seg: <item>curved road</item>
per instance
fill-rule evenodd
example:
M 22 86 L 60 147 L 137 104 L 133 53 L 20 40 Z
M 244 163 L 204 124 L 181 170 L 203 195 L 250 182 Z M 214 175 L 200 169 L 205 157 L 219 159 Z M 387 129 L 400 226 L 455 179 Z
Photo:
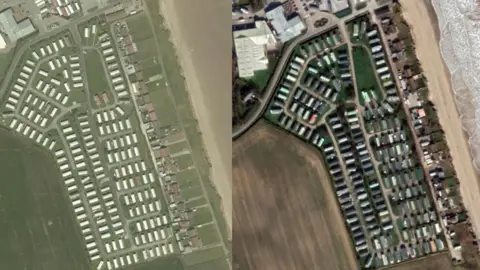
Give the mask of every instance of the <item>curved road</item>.
M 41 33 L 34 37 L 29 38 L 25 44 L 18 48 L 16 46 L 14 49 L 14 57 L 11 62 L 6 75 L 3 79 L 0 88 L 0 100 L 3 100 L 5 93 L 9 92 L 5 89 L 9 86 L 12 76 L 16 69 L 10 67 L 16 67 L 19 63 L 22 57 L 26 50 L 30 48 L 30 46 L 41 40 L 49 37 L 59 33 L 67 29 L 72 29 L 76 28 L 78 24 L 87 21 L 92 18 L 102 13 L 106 10 L 111 8 L 111 4 L 109 6 L 99 9 L 94 12 L 90 13 L 85 16 L 80 17 L 72 20 L 67 24 L 51 31 L 45 33 Z M 75 31 L 72 31 L 72 33 L 75 38 Z
M 313 22 L 307 23 L 307 32 L 290 44 L 282 53 L 282 55 L 275 69 L 274 73 L 271 77 L 268 85 L 260 99 L 260 104 L 254 110 L 249 118 L 241 125 L 233 127 L 232 134 L 232 139 L 236 139 L 251 127 L 257 120 L 261 118 L 267 107 L 285 67 L 292 52 L 297 45 L 313 37 L 333 28 L 344 22 L 352 19 L 358 15 L 374 9 L 378 7 L 377 3 L 374 1 L 370 1 L 366 9 L 364 9 L 360 12 L 354 12 L 351 14 L 342 18 L 341 19 L 330 13 L 324 12 L 320 12 L 314 16 L 321 18 L 326 18 L 330 21 L 325 26 L 317 28 L 313 27 Z

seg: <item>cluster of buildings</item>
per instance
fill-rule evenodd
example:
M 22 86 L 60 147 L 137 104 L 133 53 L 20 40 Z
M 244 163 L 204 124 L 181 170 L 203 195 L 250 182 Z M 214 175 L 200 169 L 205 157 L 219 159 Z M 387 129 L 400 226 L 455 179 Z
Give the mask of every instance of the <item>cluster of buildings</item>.
M 20 21 L 16 20 L 14 12 L 12 8 L 7 8 L 0 12 L 0 50 L 5 49 L 11 44 L 15 44 L 18 40 L 36 32 L 37 31 L 29 17 L 24 18 Z
M 51 0 L 51 9 L 53 10 L 60 16 L 68 18 L 81 15 L 82 13 L 81 3 L 80 0 Z
M 12 83 L 4 109 L 4 117 L 7 126 L 53 152 L 56 160 L 90 259 L 98 270 L 117 269 L 176 252 L 177 243 L 173 236 L 170 214 L 161 205 L 161 192 L 157 174 L 148 159 L 150 155 L 141 149 L 143 133 L 131 121 L 132 114 L 122 104 L 113 104 L 109 107 L 95 110 L 92 120 L 83 107 L 67 114 L 63 111 L 76 102 L 72 94 L 80 92 L 83 86 L 82 66 L 77 52 L 62 50 L 71 46 L 71 37 L 61 33 L 54 39 L 40 41 L 35 48 L 31 49 L 22 66 L 17 69 L 18 76 Z M 121 85 L 125 88 L 123 73 L 115 55 L 114 46 L 110 44 L 108 32 L 100 36 L 102 58 L 113 57 L 113 61 L 107 61 L 112 66 L 109 70 L 109 78 L 116 86 Z M 96 34 L 96 26 L 92 25 L 84 33 L 85 39 Z M 134 220 L 129 227 L 127 220 Z M 121 89 L 128 96 L 127 89 Z M 32 90 L 26 87 L 32 84 Z M 115 93 L 121 95 L 117 88 Z
M 394 212 L 402 241 L 410 244 L 409 253 L 410 258 L 424 255 L 446 249 L 443 237 L 443 230 L 432 199 L 430 193 L 428 185 L 425 181 L 422 167 L 417 160 L 412 141 L 408 139 L 406 126 L 393 114 L 382 118 L 370 121 L 367 129 L 371 137 L 371 144 L 383 181 L 384 189 L 388 192 L 390 201 Z
M 408 128 L 403 120 L 397 115 L 400 99 L 395 81 L 379 31 L 376 27 L 371 25 L 368 18 L 362 17 L 347 23 L 352 41 L 362 44 L 368 48 L 374 64 L 374 71 L 380 80 L 379 89 L 362 89 L 359 94 L 364 101 L 358 108 L 351 104 L 339 107 L 325 117 L 321 117 L 326 113 L 332 111 L 328 105 L 335 105 L 333 101 L 342 101 L 342 89 L 353 82 L 347 48 L 342 46 L 341 36 L 328 34 L 302 44 L 291 57 L 278 88 L 273 97 L 266 117 L 283 128 L 321 149 L 332 178 L 334 188 L 356 251 L 363 268 L 377 268 L 397 263 L 446 249 L 447 244 L 444 234 L 446 224 L 456 222 L 454 218 L 448 219 L 438 215 L 426 181 L 422 166 L 416 156 L 414 143 L 408 135 Z M 320 125 L 324 118 L 327 125 Z M 443 200 L 446 204 L 453 200 Z
M 193 249 L 201 247 L 202 243 L 196 228 L 190 221 L 194 215 L 193 209 L 187 208 L 185 203 L 189 198 L 182 197 L 182 190 L 179 184 L 179 180 L 176 175 L 179 171 L 178 165 L 166 145 L 185 140 L 185 135 L 173 126 L 161 126 L 160 122 L 158 121 L 156 111 L 150 96 L 148 87 L 143 77 L 141 69 L 137 69 L 135 73 L 137 78 L 131 82 L 131 88 L 137 105 L 140 112 L 140 121 L 144 128 L 147 139 L 153 151 L 153 161 L 155 162 L 163 181 L 163 191 L 171 218 L 171 230 L 165 231 L 167 237 L 171 234 L 174 236 L 180 252 L 189 252 Z M 129 36 L 128 27 L 124 27 L 124 23 L 120 23 L 114 27 L 117 32 L 117 38 Z M 125 55 L 125 60 L 128 60 L 129 55 Z M 149 224 L 153 221 L 145 221 Z
M 38 8 L 40 11 L 40 16 L 45 17 L 46 17 L 49 11 L 50 6 L 51 4 L 49 0 L 47 3 L 47 0 L 35 0 L 35 4 Z
M 349 68 L 348 54 L 345 48 L 341 46 L 343 42 L 338 31 L 332 30 L 318 37 L 299 45 L 298 52 L 293 54 L 287 66 L 281 83 L 273 98 L 269 111 L 270 118 L 274 119 L 283 127 L 307 140 L 311 139 L 318 121 L 329 109 L 331 104 L 339 99 L 345 85 L 350 83 L 350 78 L 342 78 L 342 75 L 347 74 L 351 76 Z M 318 144 L 318 140 L 314 143 Z
M 233 36 L 239 74 L 239 77 L 244 78 L 252 77 L 256 71 L 266 70 L 268 67 L 268 51 L 276 50 L 279 43 L 284 43 L 300 35 L 306 30 L 306 26 L 299 16 L 289 17 L 283 5 L 276 3 L 276 5 L 270 6 L 264 10 L 265 18 L 258 20 L 251 24 L 245 25 L 241 28 L 237 26 L 233 28 Z
M 354 240 L 354 247 L 359 257 L 365 258 L 365 267 L 368 268 L 372 265 L 379 265 L 374 260 L 383 262 L 388 260 L 388 254 L 387 250 L 397 245 L 395 237 L 394 225 L 378 179 L 375 170 L 362 129 L 361 129 L 357 110 L 354 106 L 345 108 L 344 112 L 339 111 L 327 117 L 327 122 L 330 127 L 334 138 L 338 145 L 339 152 L 344 163 L 346 172 L 350 181 L 334 181 L 334 188 L 344 211 L 345 220 Z M 331 172 L 332 176 L 342 172 L 338 170 Z
M 97 33 L 97 25 L 95 24 L 84 27 L 84 39 L 88 40 L 98 35 L 99 48 L 101 52 L 107 67 L 108 78 L 112 84 L 115 94 L 121 99 L 125 99 L 129 98 L 129 91 L 126 84 L 123 73 L 121 70 L 121 64 L 119 59 L 118 59 L 116 51 L 112 42 L 111 37 L 108 32 Z
M 423 163 L 428 167 L 427 179 L 434 194 L 433 202 L 436 206 L 440 216 L 436 219 L 446 233 L 446 240 L 450 243 L 453 260 L 462 261 L 462 239 L 456 234 L 457 228 L 461 228 L 463 223 L 467 222 L 467 216 L 459 190 L 459 183 L 455 176 L 454 169 L 442 129 L 433 112 L 433 106 L 427 102 L 427 94 L 423 75 L 415 57 L 407 54 L 407 43 L 412 43 L 410 35 L 401 34 L 405 40 L 399 39 L 400 35 L 397 27 L 392 21 L 390 11 L 380 15 L 384 31 L 389 31 L 391 41 L 389 47 L 397 69 L 400 88 L 404 95 L 404 102 L 409 110 L 407 116 L 411 120 L 414 130 L 414 138 L 417 139 L 422 152 Z

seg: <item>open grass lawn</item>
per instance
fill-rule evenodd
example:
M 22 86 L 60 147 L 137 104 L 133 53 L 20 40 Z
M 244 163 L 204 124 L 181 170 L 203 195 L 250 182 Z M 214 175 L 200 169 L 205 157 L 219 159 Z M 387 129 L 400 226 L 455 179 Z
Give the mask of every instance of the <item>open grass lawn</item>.
M 201 187 L 199 186 L 191 186 L 181 189 L 181 196 L 184 198 L 191 198 L 201 196 L 203 195 L 203 191 Z
M 152 37 L 150 28 L 148 18 L 142 14 L 138 14 L 140 15 L 129 17 L 126 21 L 129 29 L 135 41 L 137 39 L 141 40 L 146 39 L 147 39 Z
M 13 49 L 8 52 L 4 53 L 0 53 L 0 83 L 2 82 L 5 75 L 9 67 L 14 55 L 14 51 Z
M 181 155 L 173 158 L 176 162 L 179 168 L 179 170 L 185 170 L 192 166 L 193 166 L 193 160 L 191 155 L 189 154 L 184 154 L 186 155 Z
M 176 257 L 161 258 L 148 262 L 130 267 L 127 267 L 126 270 L 157 270 L 161 269 L 170 270 L 184 270 L 185 268 L 180 258 Z
M 204 225 L 200 227 L 197 228 L 199 235 L 203 245 L 209 245 L 217 243 L 221 242 L 220 241 L 220 239 L 216 229 L 214 225 L 212 224 L 208 224 L 210 225 Z
M 87 50 L 87 53 L 85 55 L 85 65 L 88 84 L 88 88 L 91 94 L 94 95 L 99 94 L 105 92 L 109 92 L 109 85 L 107 79 L 107 75 L 105 72 L 104 66 L 102 62 L 101 55 L 95 50 Z
M 198 225 L 199 225 L 207 223 L 212 222 L 212 215 L 208 207 L 200 207 L 202 208 L 197 208 L 195 212 L 194 213 L 194 219 L 192 220 L 193 224 Z
M 235 194 L 233 198 L 233 237 L 235 244 L 233 251 L 233 269 L 252 270 L 332 269 L 358 269 L 354 251 L 329 178 L 320 158 L 320 152 L 296 138 L 261 120 L 246 134 L 234 142 L 232 163 L 233 187 Z
M 149 90 L 150 97 L 157 113 L 158 119 L 161 126 L 170 126 L 178 124 L 178 120 L 173 101 L 169 97 L 164 81 L 157 81 L 150 83 L 146 84 Z
M 224 257 L 225 255 L 222 247 L 213 247 L 215 248 L 206 249 L 194 252 L 183 256 L 183 260 L 184 264 L 188 267 L 207 262 L 212 261 L 216 259 Z M 192 269 L 196 269 L 198 268 L 192 267 Z M 211 268 L 212 270 L 216 270 L 217 269 Z
M 228 266 L 227 261 L 223 258 L 220 258 L 212 260 L 206 262 L 197 264 L 187 267 L 186 266 L 186 270 L 218 270 L 229 269 Z
M 186 203 L 186 207 L 189 208 L 194 208 L 208 204 L 205 197 L 201 197 L 196 199 L 190 200 L 187 202 Z
M 265 69 L 267 70 L 256 71 L 254 72 L 254 76 L 248 79 L 248 80 L 251 84 L 255 85 L 257 89 L 261 90 L 265 89 L 268 83 L 270 77 L 273 72 L 273 70 Z
M 90 269 L 84 245 L 74 220 L 70 202 L 67 196 L 52 156 L 41 149 L 24 141 L 0 128 L 0 169 L 2 173 L 0 184 L 0 269 L 28 269 L 43 270 Z
M 180 141 L 182 142 L 175 143 L 168 146 L 170 155 L 171 154 L 180 153 L 180 152 L 189 151 L 188 144 L 186 141 Z
M 383 98 L 383 93 L 380 88 L 377 82 L 375 72 L 376 74 L 376 70 L 372 66 L 371 58 L 367 50 L 362 46 L 353 46 L 353 58 L 355 71 L 355 75 L 357 86 L 358 91 L 370 90 L 373 89 L 377 96 L 379 103 Z M 360 104 L 363 105 L 365 101 L 362 96 L 360 92 L 357 93 L 360 100 Z

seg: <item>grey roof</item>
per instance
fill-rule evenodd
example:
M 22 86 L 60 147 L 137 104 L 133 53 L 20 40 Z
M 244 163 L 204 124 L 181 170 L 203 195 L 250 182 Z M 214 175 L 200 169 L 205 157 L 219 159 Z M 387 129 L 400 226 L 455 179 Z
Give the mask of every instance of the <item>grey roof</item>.
M 8 37 L 11 42 L 15 42 L 19 39 L 28 35 L 36 31 L 36 30 L 29 18 L 23 20 L 18 24 L 14 17 L 12 9 L 10 8 L 5 10 L 0 13 L 0 31 L 4 32 Z

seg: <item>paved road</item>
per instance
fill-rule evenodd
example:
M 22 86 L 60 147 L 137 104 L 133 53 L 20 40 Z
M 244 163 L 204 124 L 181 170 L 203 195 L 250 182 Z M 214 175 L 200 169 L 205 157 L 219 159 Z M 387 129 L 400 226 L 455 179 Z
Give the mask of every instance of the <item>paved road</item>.
M 63 31 L 68 29 L 75 30 L 77 24 L 87 21 L 92 18 L 102 13 L 111 7 L 105 7 L 94 12 L 78 18 L 74 19 L 67 25 L 58 28 L 46 33 L 41 33 L 34 37 L 30 39 L 24 44 L 20 47 L 15 49 L 15 54 L 13 59 L 9 67 L 16 67 L 19 63 L 24 53 L 33 45 L 39 41 L 48 37 L 59 33 Z M 9 85 L 14 72 L 15 72 L 15 68 L 9 68 L 6 75 L 3 80 L 0 86 L 0 100 L 3 98 Z M 72 31 L 74 33 L 76 32 Z
M 287 64 L 291 54 L 298 44 L 310 39 L 315 36 L 319 35 L 337 26 L 338 19 L 332 15 L 324 12 L 325 17 L 329 18 L 329 22 L 324 26 L 319 28 L 309 28 L 305 34 L 293 42 L 287 47 L 285 48 L 273 74 L 270 79 L 268 85 L 260 99 L 260 104 L 255 107 L 253 112 L 251 112 L 251 116 L 248 118 L 246 122 L 239 126 L 234 127 L 233 132 L 233 139 L 237 138 L 247 130 L 260 118 L 267 107 L 272 96 L 276 89 L 278 82 L 282 75 L 286 65 Z
M 369 1 L 366 9 L 363 9 L 359 12 L 354 12 L 351 14 L 340 19 L 332 14 L 324 12 L 319 12 L 314 16 L 321 18 L 321 17 L 326 18 L 330 21 L 325 26 L 317 28 L 313 28 L 313 23 L 311 19 L 307 18 L 307 24 L 308 28 L 307 32 L 293 42 L 287 47 L 285 48 L 273 74 L 270 79 L 268 85 L 260 99 L 260 104 L 256 106 L 250 114 L 250 117 L 243 124 L 233 127 L 232 136 L 233 140 L 237 138 L 250 128 L 257 120 L 261 118 L 269 103 L 278 83 L 278 82 L 282 75 L 289 58 L 296 46 L 301 43 L 325 32 L 352 19 L 360 14 L 368 12 L 373 13 L 374 9 L 378 8 L 376 1 Z

